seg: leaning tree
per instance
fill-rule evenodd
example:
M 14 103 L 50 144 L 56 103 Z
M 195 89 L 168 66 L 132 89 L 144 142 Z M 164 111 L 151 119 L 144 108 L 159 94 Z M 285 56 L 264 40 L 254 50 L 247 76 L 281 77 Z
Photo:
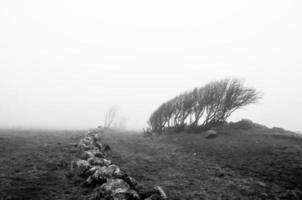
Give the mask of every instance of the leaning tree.
M 181 94 L 170 100 L 164 103 L 157 109 L 153 112 L 149 119 L 149 124 L 152 130 L 160 133 L 168 129 L 187 126 L 194 127 L 197 129 L 208 129 L 219 124 L 224 123 L 233 112 L 247 105 L 258 102 L 262 95 L 254 88 L 245 86 L 244 82 L 238 79 L 234 78 L 232 79 L 225 79 L 211 82 L 202 87 L 191 90 Z

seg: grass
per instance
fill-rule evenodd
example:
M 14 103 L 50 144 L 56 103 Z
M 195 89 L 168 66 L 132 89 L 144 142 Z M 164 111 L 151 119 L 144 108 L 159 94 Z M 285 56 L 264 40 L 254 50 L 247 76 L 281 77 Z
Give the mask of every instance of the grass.
M 260 131 L 236 130 L 222 132 L 216 139 L 206 139 L 200 134 L 182 134 L 162 136 L 153 138 L 147 138 L 135 133 L 108 133 L 102 136 L 102 140 L 110 145 L 112 150 L 109 156 L 112 161 L 126 171 L 140 182 L 150 186 L 159 185 L 163 187 L 171 200 L 184 199 L 287 199 L 302 199 L 302 138 L 270 134 L 264 134 Z M 7 131 L 1 131 L 0 136 L 0 199 L 15 199 L 85 199 L 91 190 L 79 187 L 79 181 L 66 178 L 65 174 L 68 170 L 70 162 L 76 154 L 76 149 L 74 145 L 83 136 L 84 132 L 78 131 L 19 131 L 15 132 Z
M 71 137 L 71 135 L 78 135 L 78 132 L 48 131 L 20 131 L 2 130 L 0 134 L 0 200 L 16 200 L 55 199 L 71 199 L 76 192 L 78 188 L 66 179 L 65 174 L 69 164 L 69 161 L 73 158 L 75 150 L 70 144 L 76 141 L 76 137 Z

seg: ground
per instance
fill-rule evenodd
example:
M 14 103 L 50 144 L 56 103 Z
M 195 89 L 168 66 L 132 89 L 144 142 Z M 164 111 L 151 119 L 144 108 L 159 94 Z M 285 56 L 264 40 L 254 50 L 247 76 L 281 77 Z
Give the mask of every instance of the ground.
M 260 131 L 233 130 L 221 132 L 217 138 L 207 139 L 201 134 L 178 134 L 156 137 L 145 137 L 141 134 L 129 132 L 113 133 L 113 132 L 102 135 L 102 141 L 110 145 L 112 151 L 109 156 L 111 160 L 140 182 L 149 186 L 159 185 L 163 187 L 171 200 L 184 199 L 296 199 L 302 199 L 302 138 L 290 136 L 290 137 L 271 134 L 265 134 Z M 80 186 L 81 179 L 70 178 L 68 173 L 70 161 L 76 156 L 77 149 L 76 144 L 86 131 L 14 131 L 2 130 L 0 134 L 0 200 L 68 199 L 85 199 L 91 190 Z

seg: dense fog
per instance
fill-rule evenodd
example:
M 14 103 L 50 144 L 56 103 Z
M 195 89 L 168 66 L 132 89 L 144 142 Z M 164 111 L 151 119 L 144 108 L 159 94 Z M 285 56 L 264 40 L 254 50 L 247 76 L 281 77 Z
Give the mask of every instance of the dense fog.
M 138 129 L 145 127 L 150 114 L 162 103 L 187 90 L 202 86 L 210 81 L 230 77 L 234 77 L 246 80 L 246 84 L 262 91 L 263 97 L 258 104 L 252 105 L 234 113 L 230 120 L 250 119 L 268 126 L 277 126 L 292 130 L 301 130 L 302 106 L 302 82 L 301 78 L 302 54 L 302 16 L 301 12 L 302 4 L 300 0 L 276 1 L 233 1 L 189 1 L 73 1 L 69 0 L 43 1 L 1 1 L 0 9 L 0 127 L 66 128 L 88 128 L 103 125 L 106 111 L 114 105 L 118 111 L 118 122 L 127 128 Z

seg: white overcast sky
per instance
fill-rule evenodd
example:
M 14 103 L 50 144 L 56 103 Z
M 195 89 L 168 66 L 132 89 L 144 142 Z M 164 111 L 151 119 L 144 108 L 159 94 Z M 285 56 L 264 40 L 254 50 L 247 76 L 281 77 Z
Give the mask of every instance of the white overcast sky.
M 231 120 L 238 120 L 242 118 L 248 118 L 269 126 L 278 126 L 293 130 L 302 130 L 302 0 L 245 0 L 179 1 L 175 0 L 145 1 L 99 1 L 56 0 L 48 1 L 34 0 L 0 1 L 0 126 L 10 127 L 89 128 L 102 124 L 105 111 L 112 105 L 119 105 L 120 115 L 127 117 L 127 128 L 144 128 L 150 113 L 163 102 L 184 91 L 211 81 L 227 77 L 236 77 L 245 79 L 247 84 L 261 90 L 264 95 L 259 104 L 249 106 L 233 115 Z

